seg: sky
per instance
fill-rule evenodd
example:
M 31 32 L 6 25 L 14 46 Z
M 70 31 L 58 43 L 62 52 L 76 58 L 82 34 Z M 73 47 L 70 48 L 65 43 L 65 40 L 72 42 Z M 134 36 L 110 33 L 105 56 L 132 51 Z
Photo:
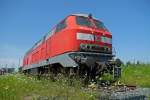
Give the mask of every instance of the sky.
M 87 14 L 92 13 L 94 17 L 102 21 L 112 34 L 113 36 L 113 46 L 116 52 L 116 57 L 120 58 L 123 62 L 130 61 L 134 61 L 138 60 L 142 62 L 150 62 L 150 0 L 52 0 L 0 0 L 0 67 L 1 67 L 7 64 L 7 66 L 21 65 L 22 59 L 26 51 L 33 46 L 35 42 L 41 39 L 47 32 L 51 30 L 51 28 L 64 18 L 69 15 L 75 13 L 85 13 Z

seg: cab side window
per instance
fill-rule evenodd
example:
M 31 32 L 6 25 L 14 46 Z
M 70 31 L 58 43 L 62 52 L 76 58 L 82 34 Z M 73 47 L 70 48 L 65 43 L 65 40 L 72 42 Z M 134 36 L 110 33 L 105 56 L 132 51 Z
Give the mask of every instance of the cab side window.
M 58 32 L 66 28 L 67 27 L 66 20 L 64 20 L 58 24 L 56 28 L 56 32 Z

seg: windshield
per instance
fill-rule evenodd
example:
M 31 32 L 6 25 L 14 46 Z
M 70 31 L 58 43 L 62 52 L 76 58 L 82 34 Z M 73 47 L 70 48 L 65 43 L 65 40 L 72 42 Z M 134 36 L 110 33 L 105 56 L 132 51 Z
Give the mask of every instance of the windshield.
M 94 20 L 94 23 L 97 28 L 101 28 L 107 30 L 103 23 L 97 20 Z
M 101 22 L 97 20 L 93 20 L 93 22 L 87 17 L 80 16 L 76 16 L 76 22 L 78 25 L 90 27 L 94 27 L 94 23 L 95 25 L 95 27 L 99 29 L 103 29 L 107 30 L 107 29 L 102 22 Z
M 91 27 L 93 26 L 91 20 L 90 22 L 89 18 L 80 16 L 77 16 L 76 19 L 77 24 L 79 25 Z

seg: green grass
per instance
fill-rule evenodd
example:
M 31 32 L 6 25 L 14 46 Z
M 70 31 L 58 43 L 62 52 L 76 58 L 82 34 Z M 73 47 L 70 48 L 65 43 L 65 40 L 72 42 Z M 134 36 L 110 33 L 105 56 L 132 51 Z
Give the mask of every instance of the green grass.
M 122 76 L 120 80 L 122 80 L 120 81 L 126 84 L 133 85 L 135 85 L 141 87 L 150 87 L 150 64 L 140 64 L 138 65 L 133 64 L 126 66 L 122 66 Z
M 31 100 L 36 100 L 39 98 L 43 98 L 45 97 L 50 99 L 54 98 L 52 99 L 56 98 L 60 100 L 64 99 L 65 100 L 95 100 L 96 96 L 96 93 L 92 92 L 87 92 L 82 89 L 81 90 L 81 85 L 80 81 L 76 80 L 72 80 L 72 86 L 68 85 L 70 84 L 68 80 L 66 79 L 61 79 L 55 82 L 53 82 L 49 80 L 36 80 L 35 78 L 31 77 L 27 77 L 21 74 L 10 74 L 6 75 L 0 76 L 0 100 L 25 100 L 23 99 Z
M 0 76 L 0 100 L 25 100 L 23 99 L 30 100 L 37 100 L 38 98 L 42 98 L 46 97 L 47 98 L 52 99 L 56 98 L 60 100 L 64 99 L 71 100 L 94 100 L 101 94 L 99 93 L 91 90 L 89 91 L 85 91 L 82 87 L 80 80 L 75 79 L 71 79 L 71 80 L 67 78 L 61 77 L 57 81 L 53 82 L 50 80 L 37 80 L 36 78 L 32 77 L 28 77 L 22 74 L 8 74 Z M 122 76 L 120 79 L 120 81 L 126 84 L 131 85 L 135 85 L 141 87 L 150 87 L 150 65 L 140 64 L 141 65 L 136 65 L 122 66 Z M 110 79 L 110 77 L 107 78 Z M 69 84 L 73 83 L 72 84 L 72 85 Z

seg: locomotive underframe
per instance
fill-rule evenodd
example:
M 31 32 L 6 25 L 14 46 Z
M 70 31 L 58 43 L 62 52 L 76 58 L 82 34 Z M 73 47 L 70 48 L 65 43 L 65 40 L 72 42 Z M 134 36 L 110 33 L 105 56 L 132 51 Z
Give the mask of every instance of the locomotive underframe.
M 116 61 L 113 59 L 114 55 L 110 54 L 99 53 L 83 52 L 68 52 L 70 53 L 66 53 L 53 57 L 50 58 L 39 62 L 35 64 L 29 65 L 23 67 L 23 71 L 30 74 L 41 74 L 48 73 L 49 69 L 50 70 L 54 73 L 66 73 L 70 75 L 74 74 L 78 74 L 81 77 L 87 77 L 89 79 L 94 79 L 97 77 L 95 76 L 100 76 L 105 73 L 109 73 L 113 74 L 113 69 L 116 67 L 120 67 L 121 63 L 118 59 L 118 61 Z

